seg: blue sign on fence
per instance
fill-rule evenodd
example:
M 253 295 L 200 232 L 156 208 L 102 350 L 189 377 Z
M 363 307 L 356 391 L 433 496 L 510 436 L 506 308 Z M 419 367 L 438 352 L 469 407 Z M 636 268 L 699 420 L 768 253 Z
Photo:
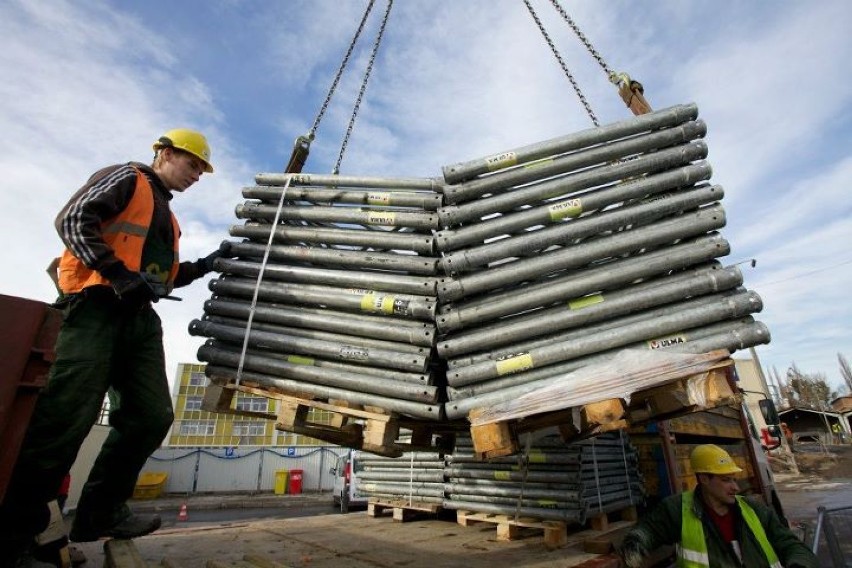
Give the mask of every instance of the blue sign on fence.
M 235 456 L 235 452 L 236 448 L 234 447 L 228 447 L 226 448 L 225 449 L 225 457 L 230 458 L 236 457 Z
M 288 447 L 287 450 L 287 456 L 295 456 L 295 453 L 296 451 L 294 447 Z

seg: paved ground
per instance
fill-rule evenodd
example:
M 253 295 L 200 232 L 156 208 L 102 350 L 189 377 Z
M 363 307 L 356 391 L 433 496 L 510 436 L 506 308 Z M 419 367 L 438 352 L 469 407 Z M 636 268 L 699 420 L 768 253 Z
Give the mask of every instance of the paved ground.
M 286 566 L 305 568 L 377 568 L 431 568 L 512 566 L 518 568 L 570 568 L 593 558 L 575 546 L 550 551 L 543 545 L 542 532 L 531 529 L 527 538 L 510 542 L 498 541 L 496 526 L 489 523 L 463 527 L 453 522 L 430 517 L 405 523 L 394 523 L 390 517 L 372 518 L 360 512 L 347 515 L 334 514 L 284 519 L 227 523 L 217 526 L 196 527 L 178 522 L 136 542 L 141 555 L 152 565 L 166 558 L 185 568 L 202 568 L 208 560 L 237 561 L 247 554 L 261 554 Z M 838 449 L 832 457 L 801 456 L 805 466 L 801 475 L 778 475 L 779 493 L 789 519 L 795 524 L 813 522 L 819 506 L 852 506 L 852 447 Z M 166 496 L 152 501 L 132 501 L 131 506 L 139 512 L 158 512 L 166 519 L 178 513 L 184 503 L 191 518 L 193 511 L 216 509 L 309 507 L 327 503 L 331 509 L 331 494 L 326 492 L 279 496 L 268 494 Z M 102 543 L 76 544 L 89 558 L 85 568 L 103 565 Z

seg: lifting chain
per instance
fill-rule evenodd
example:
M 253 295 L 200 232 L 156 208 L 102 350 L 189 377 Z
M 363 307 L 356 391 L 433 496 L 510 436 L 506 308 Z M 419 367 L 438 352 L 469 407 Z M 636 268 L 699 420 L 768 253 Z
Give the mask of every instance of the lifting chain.
M 582 92 L 577 82 L 574 78 L 536 13 L 529 0 L 523 0 L 523 1 L 544 38 L 571 84 L 594 125 L 598 127 L 600 124 L 588 101 Z M 580 32 L 577 28 L 575 31 Z
M 332 84 L 317 116 L 311 128 L 308 133 L 308 137 L 313 140 L 317 129 L 329 105 L 331 99 L 338 85 L 340 79 L 363 29 L 376 0 L 370 0 L 358 28 L 338 69 Z
M 616 74 L 607 64 L 602 57 L 572 19 L 557 1 L 559 0 L 550 0 L 552 5 L 565 21 L 584 45 L 593 57 L 601 66 L 606 73 L 608 77 L 612 78 Z
M 339 169 L 353 129 L 354 125 L 367 85 L 371 72 L 383 35 L 391 10 L 393 4 L 393 0 L 388 0 L 387 7 L 380 26 L 362 82 L 344 138 L 337 161 L 332 172 L 335 175 L 339 174 Z
M 306 161 L 310 151 L 310 146 L 315 138 L 315 134 L 335 92 L 343 72 L 347 65 L 375 2 L 375 0 L 370 0 L 355 34 L 352 39 L 337 71 L 331 86 L 310 130 L 304 135 L 300 136 L 296 139 L 292 153 L 288 163 L 285 168 L 286 173 L 300 173 Z

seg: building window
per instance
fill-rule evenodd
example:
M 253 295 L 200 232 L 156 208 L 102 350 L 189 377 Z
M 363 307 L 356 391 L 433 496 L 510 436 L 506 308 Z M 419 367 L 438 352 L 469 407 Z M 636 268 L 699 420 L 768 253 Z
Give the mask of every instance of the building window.
M 189 380 L 189 386 L 206 386 L 207 382 L 207 378 L 203 372 L 191 372 Z
M 186 396 L 184 410 L 189 411 L 198 410 L 202 410 L 202 403 L 203 397 L 199 396 Z
M 232 429 L 232 436 L 264 436 L 265 434 L 266 424 L 262 422 L 234 422 Z
M 188 436 L 197 435 L 207 436 L 214 435 L 215 431 L 215 425 L 213 421 L 181 421 L 180 428 L 180 435 L 184 435 Z
M 244 411 L 267 412 L 268 410 L 268 399 L 261 397 L 241 397 L 236 399 L 236 409 Z

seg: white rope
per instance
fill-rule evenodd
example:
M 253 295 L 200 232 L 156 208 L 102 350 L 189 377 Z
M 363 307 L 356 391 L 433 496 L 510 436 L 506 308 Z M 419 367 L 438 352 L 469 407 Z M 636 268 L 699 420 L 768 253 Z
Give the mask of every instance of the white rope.
M 236 384 L 240 385 L 250 333 L 259 293 L 259 289 L 267 264 L 276 229 L 278 225 L 281 213 L 288 189 L 292 180 L 292 176 L 288 176 L 285 184 L 282 190 L 281 195 L 273 223 L 270 228 L 270 235 L 266 247 L 254 291 L 246 326 L 245 334 L 239 361 L 236 377 Z

